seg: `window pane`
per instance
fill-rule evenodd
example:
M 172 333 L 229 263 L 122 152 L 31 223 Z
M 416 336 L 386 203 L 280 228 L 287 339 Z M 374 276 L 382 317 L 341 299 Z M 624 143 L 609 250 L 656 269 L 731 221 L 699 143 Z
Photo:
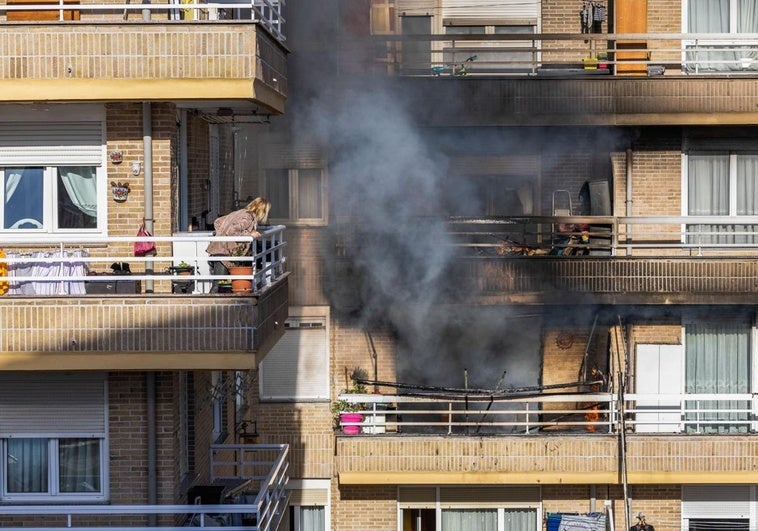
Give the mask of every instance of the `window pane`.
M 4 172 L 4 182 L 5 198 L 3 228 L 8 229 L 28 229 L 41 228 L 43 224 L 43 195 L 44 191 L 43 182 L 44 172 L 43 168 L 6 168 Z
M 289 189 L 289 171 L 286 169 L 270 169 L 266 171 L 266 194 L 271 203 L 271 213 L 270 217 L 276 219 L 290 219 L 289 198 L 290 194 Z
M 464 509 L 452 510 L 443 510 L 441 514 L 442 531 L 497 531 L 497 510 L 493 509 Z
M 729 32 L 729 16 L 730 4 L 729 0 L 690 0 L 689 5 L 689 19 L 688 24 L 690 33 L 725 33 Z
M 88 493 L 100 492 L 100 441 L 96 439 L 60 439 L 59 444 L 59 488 L 61 492 L 69 493 L 82 492 Z
M 325 508 L 321 506 L 317 506 L 309 507 L 305 506 L 300 508 L 300 523 L 299 527 L 300 531 L 325 531 Z
M 97 228 L 97 194 L 96 167 L 66 167 L 58 169 L 57 186 L 58 228 L 65 229 Z
M 39 438 L 20 438 L 18 439 L 8 439 L 7 445 L 8 449 L 6 462 L 7 472 L 7 493 L 46 493 L 48 489 L 48 440 Z
M 298 218 L 303 219 L 320 219 L 322 216 L 321 191 L 321 169 L 311 169 L 309 170 L 299 170 L 298 207 Z

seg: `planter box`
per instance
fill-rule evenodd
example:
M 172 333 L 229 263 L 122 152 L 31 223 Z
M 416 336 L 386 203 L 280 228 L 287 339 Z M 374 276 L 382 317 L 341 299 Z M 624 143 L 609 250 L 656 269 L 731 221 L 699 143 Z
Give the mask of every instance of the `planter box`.
M 85 292 L 88 294 L 136 294 L 141 293 L 141 282 L 136 280 L 87 280 L 85 283 Z

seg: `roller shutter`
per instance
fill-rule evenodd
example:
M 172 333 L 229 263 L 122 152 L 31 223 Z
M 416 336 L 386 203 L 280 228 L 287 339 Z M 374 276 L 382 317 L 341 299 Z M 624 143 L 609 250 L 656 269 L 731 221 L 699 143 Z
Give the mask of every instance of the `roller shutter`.
M 0 123 L 0 166 L 37 165 L 79 165 L 98 166 L 103 164 L 103 126 L 101 121 L 6 121 Z
M 23 434 L 34 435 L 63 435 L 68 434 L 91 435 L 104 435 L 107 430 L 107 413 L 106 380 L 104 373 L 62 373 L 0 374 L 0 437 Z
M 711 519 L 715 518 L 730 519 L 748 518 L 750 514 L 751 497 L 749 485 L 721 485 L 717 486 L 701 485 L 683 486 L 682 499 L 682 517 L 686 519 L 707 518 Z
M 479 0 L 442 0 L 442 13 L 443 19 L 450 18 L 463 18 L 472 19 L 477 18 L 500 19 L 537 19 L 540 12 L 540 0 L 500 0 L 496 2 L 483 2 Z

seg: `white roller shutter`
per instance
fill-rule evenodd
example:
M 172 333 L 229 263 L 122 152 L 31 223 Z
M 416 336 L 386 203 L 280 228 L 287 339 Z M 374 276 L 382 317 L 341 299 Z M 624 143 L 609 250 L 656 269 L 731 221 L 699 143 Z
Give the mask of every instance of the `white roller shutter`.
M 100 166 L 103 162 L 103 126 L 101 121 L 0 121 L 0 166 L 35 165 L 77 165 Z
M 436 14 L 435 5 L 436 0 L 396 0 L 396 11 L 398 15 L 415 16 L 434 15 Z
M 325 318 L 306 318 L 288 318 L 285 334 L 267 355 L 260 365 L 260 400 L 300 401 L 329 400 L 329 393 L 328 377 L 329 371 L 328 341 Z
M 23 434 L 34 435 L 63 435 L 67 434 L 92 435 L 105 435 L 107 428 L 106 376 L 102 373 L 65 373 L 0 373 L 0 437 Z
M 721 485 L 717 486 L 701 485 L 683 486 L 682 499 L 682 517 L 686 519 L 699 518 L 720 518 L 727 519 L 748 518 L 750 514 L 751 499 L 750 494 L 750 485 Z
M 540 0 L 499 0 L 495 2 L 490 2 L 479 0 L 442 0 L 442 19 L 453 18 L 477 18 L 500 19 L 538 19 L 540 11 Z

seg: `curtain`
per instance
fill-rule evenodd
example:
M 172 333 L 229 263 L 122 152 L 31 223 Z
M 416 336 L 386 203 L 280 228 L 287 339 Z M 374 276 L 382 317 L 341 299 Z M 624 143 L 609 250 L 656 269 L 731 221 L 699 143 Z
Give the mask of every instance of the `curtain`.
M 688 31 L 692 33 L 753 33 L 758 32 L 758 11 L 755 0 L 690 0 L 688 16 Z M 758 70 L 758 63 L 753 62 L 758 56 L 755 51 L 751 50 L 751 46 L 744 46 L 729 44 L 700 45 L 698 50 L 690 48 L 687 53 L 687 64 L 686 71 L 692 72 L 696 71 L 705 72 Z M 732 24 L 730 20 L 730 8 L 732 2 L 737 2 L 737 20 Z
M 7 492 L 12 493 L 48 493 L 48 439 L 38 438 L 9 438 L 7 442 Z
M 97 192 L 96 167 L 65 167 L 58 169 L 58 175 L 66 193 L 65 197 L 62 190 L 58 190 L 58 208 L 59 216 L 58 224 L 59 228 L 84 228 L 96 226 L 97 216 Z M 76 210 L 71 213 L 67 205 L 72 205 Z
M 749 392 L 750 347 L 749 343 L 750 327 L 746 324 L 688 324 L 685 328 L 685 393 L 733 394 Z M 729 421 L 744 421 L 748 419 L 747 409 L 750 405 L 745 401 L 719 400 L 717 401 L 687 401 L 687 410 L 694 408 L 702 410 L 730 409 L 739 408 L 746 412 L 723 412 L 713 411 L 687 413 L 687 431 L 705 433 L 730 433 L 747 431 L 747 424 L 729 424 Z
M 317 169 L 309 170 L 302 169 L 298 171 L 299 176 L 298 181 L 298 219 L 319 219 L 322 217 L 321 198 L 321 170 Z
M 537 511 L 533 509 L 504 509 L 504 531 L 525 531 L 537 529 Z
M 754 215 L 758 214 L 758 155 L 737 155 L 737 187 L 736 196 L 737 204 L 736 215 Z M 735 243 L 754 243 L 758 242 L 758 238 L 756 235 L 757 226 L 751 225 L 737 225 L 734 230 L 738 233 L 735 237 Z
M 709 155 L 702 155 L 690 154 L 688 158 L 688 215 L 696 216 L 729 215 L 729 154 Z M 726 243 L 725 238 L 716 233 L 728 230 L 728 227 L 708 224 L 687 225 L 688 243 Z
M 5 196 L 3 228 L 14 228 L 25 229 L 42 227 L 43 213 L 44 174 L 42 168 L 25 168 L 13 169 L 7 168 L 5 172 Z
M 441 511 L 441 517 L 442 531 L 497 531 L 497 509 L 447 509 Z
M 59 487 L 61 492 L 69 493 L 84 492 L 100 492 L 100 441 L 96 439 L 74 439 L 60 439 L 59 444 Z
M 304 506 L 300 508 L 300 531 L 325 531 L 325 508 L 322 506 Z

